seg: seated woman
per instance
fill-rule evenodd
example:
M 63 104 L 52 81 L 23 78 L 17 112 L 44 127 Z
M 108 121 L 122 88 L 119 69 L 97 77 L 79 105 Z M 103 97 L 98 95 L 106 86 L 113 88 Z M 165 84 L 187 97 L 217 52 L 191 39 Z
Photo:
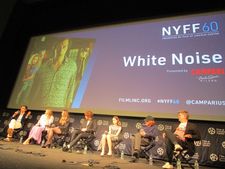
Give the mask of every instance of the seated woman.
M 22 143 L 24 144 L 26 144 L 24 145 L 29 144 L 31 139 L 34 139 L 38 145 L 39 144 L 41 143 L 42 133 L 44 130 L 48 130 L 48 127 L 51 126 L 54 120 L 54 118 L 52 110 L 48 109 L 47 109 L 44 114 L 42 114 L 40 118 L 36 124 L 36 125 L 33 126 L 30 132 L 28 138 Z
M 55 126 L 53 127 L 48 128 L 47 135 L 47 140 L 45 144 L 45 145 L 42 146 L 42 148 L 50 147 L 50 145 L 51 145 L 54 134 L 62 134 L 68 132 L 70 122 L 69 119 L 70 121 L 69 112 L 67 110 L 63 110 L 61 114 L 61 116 L 57 124 L 53 125 Z
M 109 130 L 105 132 L 102 136 L 100 144 L 102 150 L 100 155 L 103 156 L 105 154 L 105 150 L 106 144 L 106 142 L 108 147 L 108 151 L 107 155 L 112 155 L 112 141 L 118 140 L 119 134 L 120 134 L 122 129 L 120 120 L 118 116 L 114 116 L 112 119 L 112 123 L 114 124 L 109 125 Z
M 65 151 L 72 152 L 73 147 L 78 143 L 80 139 L 85 139 L 92 138 L 96 137 L 94 135 L 96 131 L 97 127 L 97 123 L 95 119 L 93 117 L 94 115 L 92 111 L 86 111 L 84 114 L 85 119 L 81 119 L 80 123 L 80 127 L 79 129 L 75 129 L 71 134 L 70 143 L 61 150 Z
M 21 105 L 20 108 L 20 110 L 16 111 L 11 118 L 10 122 L 8 126 L 7 134 L 7 138 L 3 140 L 7 141 L 11 141 L 13 136 L 13 133 L 14 129 L 22 129 L 28 118 L 31 113 L 28 109 L 26 105 Z

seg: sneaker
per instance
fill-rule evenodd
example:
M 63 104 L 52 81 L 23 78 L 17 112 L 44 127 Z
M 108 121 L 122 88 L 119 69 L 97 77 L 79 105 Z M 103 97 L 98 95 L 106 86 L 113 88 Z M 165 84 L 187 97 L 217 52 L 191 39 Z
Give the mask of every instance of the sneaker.
M 66 146 L 62 148 L 62 151 L 66 152 L 70 149 Z
M 128 162 L 134 163 L 138 160 L 137 159 L 135 156 L 132 156 L 130 161 Z
M 178 144 L 175 144 L 175 151 L 180 151 L 184 149 Z
M 139 158 L 139 154 L 136 150 L 133 154 L 133 155 L 137 160 Z
M 112 152 L 108 152 L 107 154 L 108 156 L 112 156 Z
M 169 169 L 173 169 L 173 165 L 172 165 L 168 162 L 166 162 L 162 167 L 162 168 Z
M 11 142 L 12 140 L 12 139 L 8 137 L 2 140 L 5 140 L 3 141 Z

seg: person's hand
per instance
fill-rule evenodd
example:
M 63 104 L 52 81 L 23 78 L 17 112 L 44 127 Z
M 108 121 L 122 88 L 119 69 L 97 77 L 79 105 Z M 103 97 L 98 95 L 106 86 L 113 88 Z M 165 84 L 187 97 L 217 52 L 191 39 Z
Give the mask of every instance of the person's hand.
M 192 138 L 192 135 L 190 134 L 185 134 L 184 137 L 187 138 Z
M 139 132 L 141 136 L 145 136 L 146 132 L 145 134 L 145 131 L 142 129 L 141 128 Z
M 17 111 L 13 114 L 13 118 L 14 117 L 19 114 L 19 111 Z
M 87 128 L 82 128 L 81 131 L 83 132 L 87 131 Z
M 30 111 L 27 113 L 28 117 L 31 113 L 31 111 Z
M 164 133 L 166 132 L 162 133 L 162 137 L 165 138 L 166 137 L 166 133 Z
M 31 112 L 29 111 L 26 116 L 25 118 L 28 118 L 31 114 Z

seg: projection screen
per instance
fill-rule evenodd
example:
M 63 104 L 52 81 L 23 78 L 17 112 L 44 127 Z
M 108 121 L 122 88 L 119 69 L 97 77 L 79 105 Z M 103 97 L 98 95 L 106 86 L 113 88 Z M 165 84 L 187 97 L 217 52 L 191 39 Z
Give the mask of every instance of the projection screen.
M 225 51 L 225 11 L 217 11 L 213 12 L 201 13 L 156 19 L 151 19 L 91 27 L 76 30 L 40 35 L 31 37 L 25 54 L 24 59 L 8 104 L 8 108 L 18 108 L 19 105 L 26 104 L 30 109 L 37 110 L 43 110 L 47 108 L 51 108 L 55 110 L 67 109 L 71 112 L 83 112 L 87 110 L 92 110 L 95 114 L 118 115 L 122 116 L 143 117 L 149 114 L 158 118 L 176 118 L 178 110 L 185 109 L 189 111 L 191 115 L 191 119 L 202 120 L 225 121 L 225 75 L 224 71 L 225 65 L 224 61 Z

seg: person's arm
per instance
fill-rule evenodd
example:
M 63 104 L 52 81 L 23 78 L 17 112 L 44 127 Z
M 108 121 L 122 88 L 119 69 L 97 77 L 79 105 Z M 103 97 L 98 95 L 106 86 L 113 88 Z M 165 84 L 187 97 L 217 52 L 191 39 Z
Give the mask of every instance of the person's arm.
M 68 129 L 69 127 L 70 122 L 68 121 L 63 125 L 59 125 L 57 126 L 61 129 Z
M 108 133 L 106 130 L 105 134 L 107 134 L 111 135 L 112 131 L 111 133 L 112 128 L 111 130 L 111 125 L 109 125 Z
M 156 125 L 153 126 L 149 127 L 148 127 L 145 132 L 145 136 L 143 137 L 146 137 L 150 139 L 155 139 L 157 135 L 158 137 L 159 133 Z
M 48 122 L 48 124 L 46 124 L 46 127 L 51 127 L 54 121 L 54 116 L 51 116 Z
M 202 139 L 201 138 L 200 133 L 196 125 L 191 123 L 192 124 L 187 124 L 188 126 L 187 125 L 187 130 L 184 136 L 185 138 L 194 140 L 195 141 Z
M 25 119 L 28 119 L 31 114 L 31 111 L 28 111 L 25 117 Z
M 14 113 L 11 118 L 12 119 L 13 119 L 19 114 L 19 110 L 15 112 Z
M 120 125 L 119 128 L 116 134 L 113 134 L 113 136 L 119 136 L 120 132 L 121 132 L 122 128 Z
M 86 132 L 92 133 L 96 132 L 97 126 L 97 124 L 95 120 L 92 120 L 92 124 L 90 129 L 89 127 Z

